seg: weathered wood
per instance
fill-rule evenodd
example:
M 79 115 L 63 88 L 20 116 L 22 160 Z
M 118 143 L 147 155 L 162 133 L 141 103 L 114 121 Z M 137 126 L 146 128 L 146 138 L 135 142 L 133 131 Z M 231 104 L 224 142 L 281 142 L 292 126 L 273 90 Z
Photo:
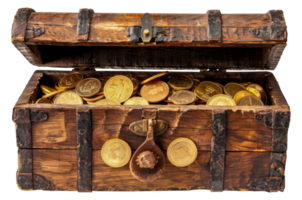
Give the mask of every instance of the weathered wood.
M 287 149 L 287 135 L 289 126 L 290 118 L 290 114 L 289 110 L 283 110 L 285 109 L 281 110 L 274 110 L 273 115 L 273 121 L 272 125 L 273 129 L 272 140 L 272 151 L 279 152 L 285 152 Z
M 271 24 L 270 39 L 273 40 L 282 40 L 287 39 L 287 35 L 285 21 L 282 10 L 271 10 L 267 13 L 270 15 Z
M 77 186 L 79 192 L 91 192 L 92 190 L 92 184 L 91 180 L 92 174 L 92 143 L 91 145 L 92 139 L 92 132 L 91 121 L 90 110 L 84 109 L 78 109 L 77 112 L 77 145 L 78 167 L 78 182 Z
M 266 65 L 265 64 L 265 68 L 272 70 L 274 70 L 277 66 L 284 50 L 286 46 L 286 44 L 281 44 L 273 46 L 269 53 L 269 54 Z
M 221 36 L 222 32 L 221 25 L 222 23 L 221 18 L 221 14 L 219 10 L 210 10 L 207 12 L 208 20 L 208 29 L 207 27 L 208 41 L 211 42 L 221 42 Z
M 27 39 L 36 37 L 41 35 L 45 33 L 45 29 L 44 27 L 29 25 L 28 24 L 26 30 L 26 34 L 25 38 Z
M 270 162 L 270 177 L 284 177 L 285 170 L 286 158 L 286 153 L 277 153 L 273 152 L 271 153 Z
M 19 149 L 18 152 L 18 163 L 17 180 L 17 184 L 20 189 L 25 190 L 32 190 L 33 188 L 33 161 L 32 150 L 30 149 Z
M 92 15 L 95 12 L 91 9 L 80 9 L 80 10 L 77 16 L 78 23 L 77 24 L 77 40 L 80 41 L 87 41 L 89 37 L 90 27 L 90 26 Z
M 213 136 L 211 140 L 211 152 L 210 171 L 212 179 L 211 180 L 211 184 L 210 188 L 212 192 L 221 191 L 224 189 L 223 184 L 224 180 L 225 162 L 225 155 L 226 133 L 226 115 L 224 110 L 214 110 L 213 112 L 211 128 L 213 132 Z
M 20 8 L 17 12 L 14 19 L 12 30 L 12 42 L 24 42 L 25 40 L 27 27 L 28 19 L 31 14 L 31 13 L 35 12 L 33 9 L 29 8 Z
M 249 190 L 256 191 L 269 191 L 267 192 L 276 191 L 283 191 L 284 178 L 282 177 L 263 177 L 258 179 L 257 179 L 252 182 L 248 184 L 249 188 Z

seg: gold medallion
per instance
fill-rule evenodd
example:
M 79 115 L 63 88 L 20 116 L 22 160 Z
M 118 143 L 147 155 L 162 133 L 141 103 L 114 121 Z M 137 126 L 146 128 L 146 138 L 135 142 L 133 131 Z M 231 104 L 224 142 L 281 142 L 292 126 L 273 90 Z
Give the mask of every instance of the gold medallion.
M 261 95 L 261 99 L 264 104 L 267 104 L 267 96 L 265 91 L 260 85 L 256 84 L 251 84 L 247 87 L 252 88 L 254 88 L 259 91 L 260 95 Z
M 142 85 L 147 83 L 151 81 L 166 75 L 170 72 L 162 72 L 164 73 L 160 73 L 153 76 L 145 80 L 140 83 Z
M 101 156 L 105 164 L 106 164 L 111 167 L 115 167 L 116 168 L 125 166 L 129 161 L 131 157 L 131 149 L 129 145 L 124 140 L 118 139 L 111 139 L 104 143 L 104 144 L 101 150 Z
M 151 103 L 155 103 L 159 102 L 163 100 L 168 96 L 169 92 L 169 86 L 164 81 L 158 80 L 154 80 L 152 81 L 147 83 L 142 87 L 140 92 L 141 96 Z
M 224 86 L 224 90 L 225 94 L 229 95 L 233 98 L 237 92 L 241 91 L 242 90 L 246 90 L 245 87 L 242 86 L 242 85 L 235 83 L 231 82 L 233 83 L 229 83 Z
M 94 105 L 107 105 L 105 106 L 110 105 L 121 105 L 120 102 L 116 101 L 118 100 L 110 99 L 104 99 L 100 100 L 94 103 Z
M 223 93 L 219 85 L 206 81 L 208 82 L 202 82 L 195 88 L 194 92 L 198 98 L 199 98 L 204 101 L 208 101 L 211 97 L 215 95 Z
M 237 105 L 241 99 L 246 96 L 255 96 L 255 94 L 247 90 L 242 90 L 238 92 L 237 92 L 234 97 L 235 98 L 233 98 L 236 103 Z
M 125 101 L 130 98 L 133 92 L 133 84 L 131 80 L 127 77 L 122 75 L 118 75 L 109 79 L 106 83 L 104 87 L 104 94 L 107 100 L 108 99 L 114 99 L 121 103 Z
M 263 102 L 257 97 L 255 96 L 246 96 L 244 97 L 239 101 L 238 106 L 264 106 Z
M 170 78 L 168 83 L 170 86 L 171 87 L 175 90 L 187 90 L 191 88 L 192 88 L 192 87 L 194 83 L 193 81 L 190 77 L 182 75 L 179 75 L 175 76 L 171 76 L 171 78 Z
M 79 105 L 83 104 L 83 100 L 82 99 L 77 93 L 70 91 L 67 91 L 63 92 L 56 97 L 54 104 L 66 104 L 75 105 Z
M 61 88 L 66 89 L 74 88 L 83 78 L 83 74 L 82 74 L 78 72 L 75 72 L 71 73 L 65 76 L 58 82 L 58 86 Z
M 189 165 L 193 163 L 197 157 L 198 151 L 196 146 L 194 142 L 187 138 L 181 137 L 172 141 L 168 147 L 167 154 L 167 156 L 170 162 L 174 165 L 178 167 L 184 167 Z
M 185 105 L 190 104 L 196 101 L 196 96 L 194 92 L 186 90 L 182 90 L 178 91 L 174 93 L 173 93 L 171 97 L 169 97 L 169 101 L 170 100 L 175 104 L 181 105 Z
M 132 80 L 133 86 L 133 91 L 134 91 L 138 89 L 140 83 L 139 82 L 136 78 L 132 77 L 130 77 L 131 82 Z
M 234 100 L 228 95 L 222 94 L 218 94 L 214 96 L 213 96 L 208 100 L 206 105 L 209 106 L 236 106 L 236 104 Z
M 251 92 L 252 93 L 257 97 L 260 99 L 261 99 L 261 95 L 259 91 L 256 89 L 252 87 L 246 87 L 246 90 Z
M 77 84 L 75 89 L 76 93 L 82 97 L 91 97 L 96 95 L 100 91 L 101 87 L 101 83 L 98 79 L 94 78 L 87 78 L 82 80 Z
M 145 99 L 141 97 L 133 97 L 129 99 L 122 105 L 149 105 L 149 102 Z

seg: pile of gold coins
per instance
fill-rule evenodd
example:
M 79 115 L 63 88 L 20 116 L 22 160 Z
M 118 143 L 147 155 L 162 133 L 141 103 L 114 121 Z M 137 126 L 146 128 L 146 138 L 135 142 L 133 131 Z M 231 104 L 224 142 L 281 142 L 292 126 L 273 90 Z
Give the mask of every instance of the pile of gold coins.
M 224 86 L 219 83 L 210 81 L 205 81 L 184 75 L 171 75 L 167 72 L 160 73 L 145 80 L 140 82 L 135 78 L 122 75 L 117 75 L 112 77 L 96 78 L 91 77 L 85 78 L 80 72 L 74 72 L 65 76 L 53 87 L 42 85 L 40 87 L 44 95 L 34 103 L 70 104 L 107 105 L 144 105 L 155 104 L 178 105 L 197 105 L 220 106 L 264 106 L 267 102 L 267 96 L 263 88 L 259 85 L 251 82 L 239 83 L 230 82 Z M 168 81 L 158 80 L 164 76 L 168 76 Z

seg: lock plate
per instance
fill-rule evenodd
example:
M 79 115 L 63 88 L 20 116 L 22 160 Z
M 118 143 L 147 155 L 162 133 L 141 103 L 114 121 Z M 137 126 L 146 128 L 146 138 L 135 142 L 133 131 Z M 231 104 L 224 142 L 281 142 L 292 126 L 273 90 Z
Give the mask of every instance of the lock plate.
M 140 121 L 136 121 L 132 123 L 131 123 L 129 127 L 130 131 L 140 136 L 145 136 L 147 135 L 147 131 L 145 127 L 147 120 L 138 120 Z M 156 120 L 156 127 L 154 127 L 154 135 L 157 136 L 162 134 L 167 131 L 168 127 L 168 123 L 166 121 L 162 120 Z
M 143 42 L 144 44 L 145 42 L 145 44 L 150 42 L 153 36 L 152 25 L 153 27 L 153 19 L 149 13 L 144 14 L 141 18 L 141 38 Z

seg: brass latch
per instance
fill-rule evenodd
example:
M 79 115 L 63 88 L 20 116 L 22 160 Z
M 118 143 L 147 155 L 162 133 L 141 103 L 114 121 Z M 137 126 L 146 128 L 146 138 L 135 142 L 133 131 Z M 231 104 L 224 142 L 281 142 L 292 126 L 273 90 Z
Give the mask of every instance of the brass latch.
M 152 16 L 149 14 L 148 13 L 144 14 L 141 18 L 141 38 L 145 44 L 150 42 L 152 38 L 153 33 L 152 35 L 153 20 Z
M 137 135 L 142 136 L 146 136 L 148 131 L 148 119 L 144 119 L 142 120 L 136 121 L 130 124 L 129 128 L 131 132 L 135 133 Z M 156 123 L 152 123 L 155 124 L 154 129 L 154 136 L 157 136 L 162 134 L 167 131 L 168 127 L 168 123 L 166 121 L 162 120 L 152 120 Z

